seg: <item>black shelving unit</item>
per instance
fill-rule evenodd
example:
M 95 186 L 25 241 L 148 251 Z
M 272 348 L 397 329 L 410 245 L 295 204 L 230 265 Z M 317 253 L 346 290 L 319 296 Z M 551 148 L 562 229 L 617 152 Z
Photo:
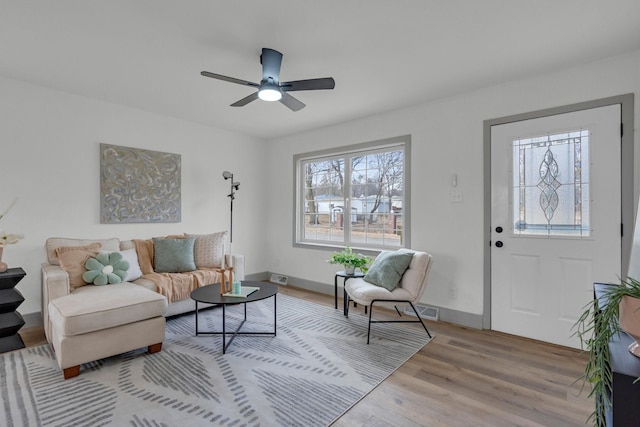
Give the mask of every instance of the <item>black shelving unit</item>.
M 15 287 L 22 279 L 26 274 L 22 268 L 11 268 L 4 272 L 0 273 L 0 353 L 11 351 L 25 347 L 21 337 L 18 333 L 19 329 L 25 324 L 23 317 L 15 310 L 21 305 L 24 300 L 23 296 Z
M 640 359 L 628 352 L 628 346 L 635 341 L 623 331 L 612 337 L 609 343 L 611 369 L 613 374 L 612 387 L 608 394 L 612 405 L 606 413 L 606 427 L 619 427 L 636 426 L 640 417 L 640 383 L 635 382 L 640 376 Z M 608 302 L 602 297 L 608 287 L 617 285 L 594 283 L 595 296 L 601 309 Z

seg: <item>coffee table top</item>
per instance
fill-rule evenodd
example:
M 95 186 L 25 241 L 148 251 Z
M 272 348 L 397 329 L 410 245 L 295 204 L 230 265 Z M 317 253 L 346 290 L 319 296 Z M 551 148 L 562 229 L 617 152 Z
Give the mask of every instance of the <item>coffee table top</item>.
M 256 301 L 268 298 L 278 293 L 278 287 L 272 283 L 253 281 L 241 281 L 242 286 L 249 286 L 261 288 L 246 297 L 236 297 L 222 296 L 220 293 L 220 283 L 205 286 L 197 289 L 191 292 L 190 296 L 193 300 L 204 303 L 213 304 L 223 304 L 227 305 L 244 303 Z

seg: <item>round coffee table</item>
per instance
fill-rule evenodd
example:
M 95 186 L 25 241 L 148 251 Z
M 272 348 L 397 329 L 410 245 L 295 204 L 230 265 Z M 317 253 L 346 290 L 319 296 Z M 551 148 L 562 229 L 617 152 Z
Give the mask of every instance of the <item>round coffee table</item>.
M 277 318 L 276 305 L 276 296 L 278 292 L 278 287 L 273 284 L 265 282 L 247 281 L 241 281 L 242 287 L 255 287 L 259 289 L 245 297 L 238 297 L 224 296 L 220 294 L 220 283 L 205 286 L 197 289 L 191 292 L 190 296 L 195 302 L 195 330 L 196 336 L 201 335 L 222 335 L 223 341 L 223 354 L 225 354 L 228 347 L 237 335 L 265 335 L 276 336 L 276 322 Z M 273 296 L 274 314 L 273 332 L 240 332 L 247 318 L 247 303 L 253 302 L 265 299 Z M 222 305 L 222 331 L 200 331 L 198 328 L 198 303 Z M 228 332 L 226 330 L 226 305 L 244 304 L 244 318 L 236 330 Z M 231 338 L 227 343 L 226 338 L 226 334 L 232 334 Z

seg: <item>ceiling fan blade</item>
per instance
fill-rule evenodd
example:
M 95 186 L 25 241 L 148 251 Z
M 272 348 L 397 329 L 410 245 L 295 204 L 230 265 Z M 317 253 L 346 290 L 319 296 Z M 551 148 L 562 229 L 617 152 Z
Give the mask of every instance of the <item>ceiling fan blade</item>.
M 305 107 L 306 105 L 297 99 L 285 92 L 282 92 L 282 97 L 279 101 L 293 111 L 298 111 Z
M 245 105 L 257 99 L 258 99 L 258 92 L 256 92 L 252 94 L 235 102 L 236 103 L 231 104 L 232 107 L 240 107 Z
M 280 84 L 282 91 L 292 91 L 313 90 L 334 89 L 335 85 L 335 80 L 330 77 L 326 78 L 322 78 L 302 80 L 295 81 L 283 82 Z
M 268 80 L 270 77 L 276 84 L 279 82 L 279 78 L 283 54 L 279 52 L 272 49 L 267 48 L 263 48 L 262 53 L 260 58 L 263 69 L 263 80 Z
M 203 76 L 212 78 L 229 82 L 253 87 L 259 87 L 259 84 L 231 77 L 226 76 L 205 71 L 202 71 L 201 74 Z

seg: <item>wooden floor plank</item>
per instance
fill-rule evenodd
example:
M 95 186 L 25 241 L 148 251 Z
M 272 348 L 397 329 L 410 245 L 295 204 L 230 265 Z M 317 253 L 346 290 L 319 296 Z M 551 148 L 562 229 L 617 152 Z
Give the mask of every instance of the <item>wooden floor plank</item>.
M 588 389 L 579 394 L 582 385 L 574 381 L 582 375 L 587 356 L 580 351 L 493 331 L 480 330 L 442 322 L 426 321 L 427 326 L 435 338 L 373 391 L 332 424 L 337 427 L 411 427 L 524 426 L 530 427 L 549 426 L 583 426 L 593 408 L 593 400 L 586 397 Z M 280 286 L 281 293 L 333 307 L 333 296 L 313 292 L 290 286 Z M 44 328 L 36 327 L 22 330 L 20 334 L 27 347 L 45 344 Z M 389 310 L 376 310 L 376 318 L 392 318 L 398 314 Z M 363 307 L 350 308 L 350 315 L 364 315 Z M 398 324 L 398 327 L 422 328 L 414 324 Z
M 512 378 L 508 376 L 500 378 L 490 376 L 483 372 L 466 369 L 457 366 L 455 361 L 447 362 L 432 360 L 414 379 L 447 388 L 474 401 L 480 402 L 486 406 L 508 411 L 528 420 L 542 423 L 544 425 L 563 425 L 567 422 L 575 423 L 583 420 L 571 416 L 567 411 L 567 406 L 572 406 L 577 413 L 581 407 L 575 402 L 568 402 L 565 394 L 552 393 L 547 394 L 529 386 L 530 382 L 510 381 Z M 540 412 L 538 408 L 545 408 Z
M 480 374 L 499 381 L 514 382 L 525 386 L 533 391 L 547 394 L 562 398 L 566 397 L 567 388 L 577 378 L 557 373 L 553 370 L 545 370 L 533 365 L 518 363 L 510 358 L 510 354 L 496 353 L 489 355 L 485 353 L 481 354 L 470 349 L 453 349 L 448 345 L 435 345 L 426 350 L 432 361 L 438 360 L 452 365 L 459 369 Z M 436 344 L 435 340 L 432 344 Z

